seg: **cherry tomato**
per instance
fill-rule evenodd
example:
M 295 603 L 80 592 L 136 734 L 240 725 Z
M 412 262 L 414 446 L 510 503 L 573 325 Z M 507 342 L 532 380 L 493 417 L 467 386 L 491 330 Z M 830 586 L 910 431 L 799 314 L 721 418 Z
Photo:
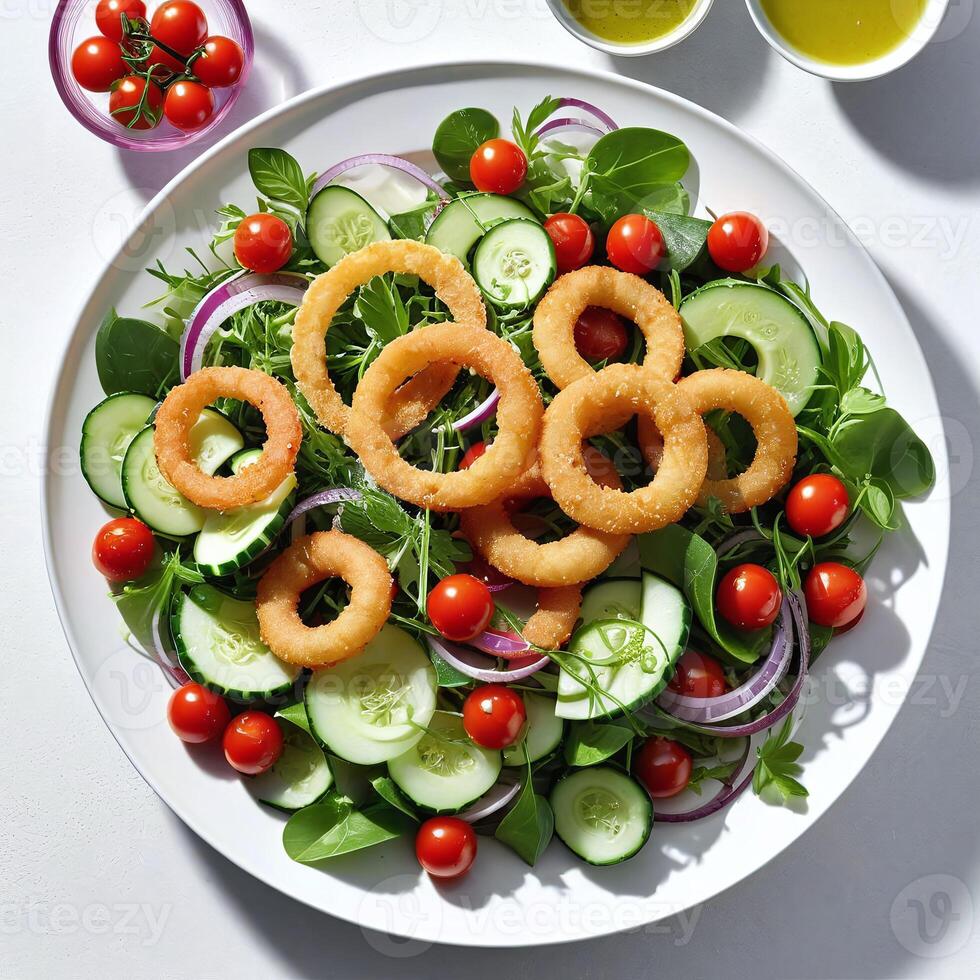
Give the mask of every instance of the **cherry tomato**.
M 434 817 L 425 821 L 418 829 L 415 844 L 417 858 L 421 866 L 433 877 L 445 879 L 457 878 L 467 872 L 475 860 L 477 849 L 476 834 L 468 823 L 456 817 Z
M 458 470 L 465 470 L 472 466 L 474 462 L 485 454 L 487 447 L 486 442 L 480 441 L 470 446 L 465 452 L 458 465 Z
M 588 306 L 580 314 L 574 328 L 574 339 L 577 350 L 587 360 L 594 363 L 607 360 L 618 360 L 625 353 L 629 340 L 627 328 L 622 318 L 612 311 L 602 307 Z
M 470 640 L 485 630 L 494 612 L 494 602 L 488 586 L 473 576 L 465 573 L 451 575 L 441 580 L 429 593 L 427 601 L 427 613 L 431 622 L 442 635 L 451 641 L 462 642 Z
M 204 53 L 192 63 L 192 71 L 203 84 L 213 88 L 227 87 L 235 84 L 240 78 L 244 65 L 244 54 L 239 44 L 232 39 L 222 36 L 210 36 L 204 43 Z
M 164 95 L 160 87 L 151 82 L 146 98 L 138 112 L 136 107 L 140 105 L 147 82 L 143 76 L 130 75 L 119 80 L 113 84 L 109 102 L 109 112 L 113 119 L 123 127 L 140 130 L 151 129 L 159 124 L 162 114 Z
M 568 213 L 556 213 L 548 218 L 543 225 L 554 245 L 559 274 L 575 270 L 587 264 L 593 255 L 594 247 L 594 238 L 590 225 L 577 215 Z
M 656 737 L 646 741 L 637 755 L 634 765 L 634 772 L 636 776 L 645 787 L 652 798 L 659 799 L 676 796 L 686 788 L 689 783 L 693 768 L 692 757 L 686 748 L 677 742 L 664 738 Z
M 742 564 L 732 568 L 722 579 L 716 592 L 716 605 L 720 615 L 739 630 L 748 631 L 757 630 L 770 626 L 778 616 L 782 601 L 782 592 L 774 576 L 764 567 L 754 564 Z
M 284 740 L 279 724 L 268 714 L 262 711 L 250 710 L 235 717 L 225 729 L 222 741 L 225 757 L 232 767 L 246 775 L 258 775 L 270 769 L 280 757 Z
M 244 268 L 263 274 L 274 272 L 283 266 L 289 259 L 292 253 L 292 236 L 289 226 L 280 217 L 267 213 L 258 213 L 242 220 L 234 234 L 234 250 L 236 258 Z
M 98 571 L 112 582 L 132 581 L 144 575 L 153 557 L 154 549 L 153 534 L 147 525 L 137 519 L 128 517 L 110 520 L 98 531 L 93 544 L 92 554 L 93 562 Z
M 209 88 L 197 82 L 182 80 L 176 82 L 167 89 L 164 106 L 164 111 L 167 119 L 176 128 L 187 131 L 198 129 L 207 123 L 213 114 L 215 106 L 214 97 Z
M 131 69 L 122 59 L 120 45 L 103 36 L 94 36 L 82 42 L 74 51 L 71 61 L 72 74 L 79 85 L 86 90 L 98 92 L 108 92 L 115 81 L 130 73 Z
M 123 34 L 121 17 L 125 14 L 129 18 L 135 18 L 146 19 L 146 6 L 143 0 L 99 0 L 96 9 L 95 18 L 98 29 L 106 37 L 117 42 L 122 40 Z
M 477 148 L 470 161 L 470 172 L 471 180 L 478 190 L 503 195 L 511 194 L 523 184 L 527 171 L 527 158 L 521 149 L 511 141 L 499 138 L 487 141 Z
M 149 67 L 154 78 L 159 81 L 168 81 L 171 74 L 183 74 L 186 69 L 186 64 L 154 45 L 145 64 Z
M 853 626 L 864 613 L 867 603 L 867 589 L 864 580 L 854 569 L 836 562 L 824 562 L 814 566 L 808 574 L 804 584 L 804 591 L 810 620 L 822 626 L 844 629 Z
M 188 56 L 205 42 L 208 31 L 207 20 L 201 8 L 190 0 L 168 0 L 155 11 L 150 22 L 150 32 L 155 39 L 183 56 Z
M 183 741 L 189 743 L 202 743 L 212 740 L 223 733 L 230 720 L 230 712 L 224 700 L 218 695 L 196 682 L 189 682 L 174 691 L 169 700 L 167 712 L 169 724 L 176 735 Z
M 716 220 L 710 229 L 707 238 L 709 253 L 715 264 L 725 271 L 743 273 L 755 267 L 761 260 L 768 249 L 769 239 L 768 231 L 759 218 L 747 212 L 734 212 L 722 216 Z
M 850 502 L 846 486 L 831 474 L 819 473 L 805 477 L 796 484 L 789 493 L 786 504 L 787 521 L 794 532 L 804 536 L 822 537 L 838 529 L 846 519 Z
M 609 230 L 606 241 L 606 250 L 610 262 L 620 270 L 642 276 L 657 268 L 666 255 L 666 247 L 660 228 L 652 221 L 642 214 L 629 214 L 618 219 Z
M 467 697 L 463 706 L 463 725 L 471 740 L 478 745 L 491 750 L 499 750 L 514 744 L 520 736 L 526 721 L 526 710 L 522 699 L 518 693 L 503 685 L 489 684 L 474 689 Z
M 677 664 L 676 673 L 667 686 L 677 694 L 695 698 L 713 698 L 722 696 L 729 688 L 723 667 L 715 658 L 694 650 L 687 650 L 681 657 Z

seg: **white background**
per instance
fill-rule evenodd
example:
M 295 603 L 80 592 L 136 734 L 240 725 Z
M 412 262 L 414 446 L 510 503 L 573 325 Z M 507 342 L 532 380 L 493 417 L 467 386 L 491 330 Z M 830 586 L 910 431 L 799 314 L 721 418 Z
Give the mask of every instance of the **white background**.
M 690 915 L 639 933 L 546 950 L 498 953 L 408 946 L 325 917 L 273 892 L 231 865 L 183 827 L 145 785 L 102 724 L 75 671 L 54 612 L 41 557 L 38 488 L 43 414 L 59 355 L 81 300 L 146 200 L 199 151 L 124 156 L 72 122 L 48 78 L 45 40 L 55 0 L 0 0 L 0 329 L 5 348 L 0 403 L 0 531 L 3 692 L 0 803 L 0 977 L 387 977 L 396 972 L 407 978 L 464 972 L 468 977 L 615 976 L 802 978 L 967 977 L 980 961 L 980 854 L 978 848 L 980 681 L 973 676 L 980 630 L 977 561 L 980 543 L 974 451 L 980 431 L 980 332 L 978 326 L 980 251 L 980 17 L 971 0 L 955 0 L 939 39 L 915 63 L 888 79 L 845 88 L 809 77 L 783 62 L 760 40 L 740 0 L 718 0 L 702 29 L 679 48 L 645 60 L 612 59 L 584 47 L 564 32 L 538 0 L 250 0 L 257 45 L 256 68 L 224 131 L 301 90 L 381 68 L 495 56 L 607 68 L 657 84 L 712 109 L 762 139 L 814 185 L 866 241 L 907 311 L 936 380 L 950 441 L 954 528 L 945 598 L 919 686 L 865 773 L 800 844 L 744 883 Z M 916 901 L 923 903 L 923 933 L 911 923 Z

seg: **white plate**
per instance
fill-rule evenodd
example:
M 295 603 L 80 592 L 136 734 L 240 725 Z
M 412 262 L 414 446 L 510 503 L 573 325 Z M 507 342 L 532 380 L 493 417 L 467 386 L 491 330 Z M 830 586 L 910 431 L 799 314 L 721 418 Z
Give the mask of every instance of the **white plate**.
M 71 338 L 51 405 L 48 432 L 51 461 L 44 488 L 45 548 L 55 599 L 80 672 L 100 712 L 129 758 L 162 799 L 196 832 L 229 859 L 279 890 L 332 915 L 403 936 L 463 945 L 514 946 L 562 942 L 647 924 L 704 902 L 752 873 L 794 842 L 827 810 L 868 761 L 902 705 L 926 649 L 939 601 L 947 555 L 950 509 L 944 492 L 946 461 L 937 404 L 926 364 L 899 305 L 869 256 L 825 202 L 778 159 L 719 117 L 667 93 L 610 75 L 508 64 L 481 64 L 402 71 L 304 95 L 267 113 L 205 154 L 150 202 L 141 228 L 105 272 L 85 304 Z M 322 169 L 346 156 L 369 151 L 397 152 L 425 146 L 443 115 L 460 106 L 481 105 L 508 121 L 512 105 L 528 107 L 547 93 L 582 97 L 603 107 L 623 125 L 649 125 L 678 134 L 692 149 L 700 209 L 749 209 L 775 227 L 811 280 L 815 299 L 829 315 L 857 326 L 874 354 L 889 398 L 932 444 L 940 476 L 939 491 L 907 508 L 910 531 L 890 537 L 870 572 L 872 602 L 861 628 L 836 642 L 817 667 L 819 683 L 803 728 L 809 805 L 801 812 L 766 806 L 748 793 L 728 811 L 695 825 L 658 825 L 644 852 L 623 866 L 596 870 L 580 863 L 556 841 L 533 871 L 497 842 L 481 838 L 478 864 L 463 882 L 440 888 L 419 872 L 410 844 L 399 841 L 316 868 L 291 863 L 280 848 L 281 817 L 256 804 L 215 753 L 189 751 L 170 733 L 164 717 L 168 688 L 161 675 L 120 640 L 120 620 L 89 560 L 92 536 L 106 516 L 79 473 L 76 451 L 83 416 L 100 398 L 93 353 L 95 330 L 108 306 L 133 314 L 158 290 L 140 270 L 160 257 L 170 269 L 184 266 L 183 245 L 206 243 L 215 206 L 254 199 L 245 154 L 251 146 L 283 146 L 308 169 Z

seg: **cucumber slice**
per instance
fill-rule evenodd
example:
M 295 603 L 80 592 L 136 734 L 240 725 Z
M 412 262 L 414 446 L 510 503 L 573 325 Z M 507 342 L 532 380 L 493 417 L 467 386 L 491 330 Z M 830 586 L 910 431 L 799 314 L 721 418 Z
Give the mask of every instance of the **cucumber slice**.
M 497 223 L 481 239 L 475 251 L 472 266 L 474 278 L 487 298 L 500 307 L 511 309 L 525 309 L 537 301 L 554 279 L 557 270 L 555 249 L 552 240 L 541 224 L 532 219 L 514 218 Z
M 302 668 L 279 660 L 261 640 L 254 603 L 233 598 L 203 583 L 177 595 L 171 617 L 171 629 L 180 664 L 193 679 L 230 699 L 244 702 L 281 696 L 291 690 Z
M 565 735 L 565 722 L 555 715 L 556 704 L 554 698 L 546 697 L 525 691 L 522 696 L 527 716 L 527 732 L 524 740 L 503 749 L 503 766 L 520 767 L 526 764 L 524 749 L 526 744 L 529 762 L 533 763 L 550 756 L 560 745 Z
M 330 668 L 316 671 L 306 688 L 305 701 L 312 732 L 327 750 L 352 764 L 369 765 L 386 761 L 407 752 L 419 741 L 435 710 L 437 685 L 434 669 L 419 643 L 409 633 L 387 624 L 359 655 Z
M 635 855 L 649 839 L 653 823 L 653 808 L 649 795 L 635 780 L 620 771 L 606 765 L 572 771 L 559 781 L 551 792 L 550 801 L 554 814 L 555 832 L 567 847 L 589 864 L 602 866 L 620 863 Z
M 461 196 L 446 206 L 432 222 L 426 235 L 426 243 L 456 256 L 465 265 L 468 261 L 471 250 L 490 227 L 505 219 L 520 218 L 535 220 L 533 212 L 519 201 L 500 195 L 476 193 Z
M 156 404 L 152 398 L 138 393 L 121 392 L 109 396 L 89 412 L 83 423 L 80 450 L 80 460 L 82 473 L 94 493 L 108 505 L 125 511 L 126 503 L 121 484 L 121 470 L 126 451 L 136 434 L 144 427 Z
M 300 728 L 287 722 L 280 722 L 285 737 L 281 757 L 270 770 L 247 781 L 248 789 L 261 802 L 288 813 L 315 803 L 323 797 L 333 784 L 333 775 L 328 762 L 322 750 L 311 736 Z
M 229 462 L 229 466 L 233 474 L 236 475 L 245 467 L 251 465 L 259 459 L 262 454 L 262 450 L 258 448 L 249 448 L 241 451 L 235 454 Z
M 386 223 L 374 208 L 358 193 L 344 186 L 332 184 L 319 191 L 309 204 L 306 221 L 306 231 L 313 251 L 327 267 L 333 266 L 346 255 L 355 252 L 373 242 L 390 240 L 391 236 Z
M 759 284 L 729 279 L 709 283 L 686 298 L 679 307 L 688 349 L 692 351 L 714 339 L 728 336 L 742 338 L 752 345 L 758 356 L 757 376 L 781 392 L 794 416 L 805 407 L 818 380 L 821 358 L 816 336 L 802 312 L 780 293 Z
M 475 745 L 467 736 L 460 715 L 440 711 L 434 713 L 428 725 L 428 730 L 413 747 L 388 762 L 389 773 L 402 792 L 424 810 L 436 813 L 455 813 L 463 809 L 490 789 L 498 779 L 501 768 L 501 754 Z

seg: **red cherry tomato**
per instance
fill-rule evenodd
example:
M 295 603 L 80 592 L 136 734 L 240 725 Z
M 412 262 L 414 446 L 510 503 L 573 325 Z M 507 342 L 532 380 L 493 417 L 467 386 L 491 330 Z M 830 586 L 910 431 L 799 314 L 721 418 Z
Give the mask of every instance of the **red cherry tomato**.
M 289 226 L 280 217 L 267 213 L 258 213 L 242 220 L 235 232 L 234 241 L 234 250 L 236 258 L 243 267 L 258 273 L 271 273 L 282 267 L 289 259 L 292 253 L 292 236 Z
M 427 613 L 431 622 L 442 635 L 451 641 L 462 642 L 470 640 L 485 630 L 491 619 L 494 611 L 494 602 L 487 585 L 470 574 L 454 574 L 443 579 L 429 592 L 427 603 Z
M 610 262 L 620 270 L 642 276 L 657 268 L 666 255 L 666 247 L 660 228 L 652 221 L 642 214 L 630 214 L 622 217 L 616 221 L 610 229 L 606 241 L 606 250 Z
M 732 568 L 722 579 L 716 592 L 716 605 L 721 616 L 737 629 L 745 631 L 757 630 L 770 626 L 778 616 L 782 601 L 782 592 L 774 576 L 764 567 L 754 564 L 742 564 Z
M 164 95 L 160 87 L 151 82 L 150 87 L 142 106 L 138 111 L 147 82 L 143 76 L 129 75 L 113 84 L 109 102 L 109 112 L 113 119 L 123 127 L 140 130 L 151 129 L 158 125 L 162 116 Z
M 169 700 L 167 712 L 169 724 L 176 735 L 183 741 L 189 743 L 201 743 L 209 741 L 221 735 L 230 721 L 230 712 L 224 700 L 216 694 L 196 682 L 188 682 L 173 692 Z
M 568 213 L 556 213 L 548 218 L 543 225 L 554 245 L 559 274 L 575 270 L 587 264 L 593 255 L 594 247 L 594 238 L 590 225 L 577 215 Z
M 658 737 L 647 740 L 638 753 L 634 763 L 634 772 L 636 776 L 645 787 L 652 798 L 658 799 L 676 796 L 686 788 L 689 783 L 693 767 L 691 755 L 685 747 L 675 741 Z
M 728 689 L 728 683 L 723 667 L 715 658 L 694 650 L 687 650 L 681 657 L 677 664 L 676 673 L 667 686 L 677 694 L 695 698 L 713 698 L 722 696 Z
M 119 44 L 103 36 L 94 36 L 82 42 L 74 51 L 71 61 L 72 74 L 78 84 L 86 90 L 98 92 L 108 92 L 115 81 L 130 73 L 131 69 L 122 59 Z
M 574 339 L 577 350 L 585 359 L 593 363 L 618 360 L 625 353 L 629 340 L 627 328 L 622 318 L 612 311 L 602 307 L 589 306 L 585 308 L 579 316 L 574 328 Z
M 709 231 L 707 241 L 709 253 L 715 264 L 725 271 L 743 273 L 755 267 L 761 260 L 768 249 L 769 239 L 768 231 L 759 218 L 747 212 L 735 212 L 724 215 L 716 220 Z
M 840 480 L 830 474 L 818 473 L 805 477 L 796 484 L 789 493 L 786 504 L 786 517 L 792 530 L 802 536 L 822 537 L 838 529 L 846 519 L 850 502 L 846 487 Z
M 470 446 L 465 452 L 458 465 L 458 470 L 465 470 L 472 466 L 474 462 L 485 454 L 487 447 L 486 442 L 480 441 Z
M 863 578 L 850 567 L 836 562 L 824 562 L 814 566 L 808 574 L 804 584 L 804 591 L 810 620 L 822 626 L 840 629 L 851 626 L 863 614 L 867 604 L 867 589 Z
M 113 582 L 131 581 L 144 575 L 153 557 L 154 549 L 154 537 L 148 526 L 134 518 L 119 518 L 108 521 L 98 532 L 93 543 L 92 556 L 94 565 L 100 573 Z
M 467 697 L 463 706 L 463 726 L 474 743 L 488 749 L 497 750 L 505 748 L 517 742 L 526 721 L 526 711 L 523 701 L 518 693 L 503 685 L 489 684 L 474 689 Z
M 213 114 L 215 106 L 214 97 L 209 88 L 197 82 L 181 80 L 171 85 L 167 90 L 164 106 L 164 111 L 167 119 L 176 128 L 187 131 L 198 129 L 207 123 Z
M 224 732 L 222 743 L 225 756 L 231 766 L 246 775 L 258 775 L 270 769 L 280 757 L 284 739 L 278 723 L 268 714 L 262 711 L 250 710 L 239 715 L 230 722 Z
M 129 18 L 137 18 L 146 19 L 146 6 L 143 0 L 99 0 L 96 9 L 95 18 L 98 29 L 106 37 L 117 42 L 122 40 L 123 34 L 121 17 L 125 14 Z
M 240 78 L 244 65 L 244 54 L 240 45 L 232 39 L 221 36 L 211 36 L 205 41 L 203 54 L 193 62 L 192 71 L 203 84 L 213 88 L 227 87 L 235 84 Z
M 155 11 L 150 22 L 150 32 L 155 39 L 182 55 L 186 57 L 203 44 L 207 36 L 208 30 L 207 20 L 201 8 L 190 0 L 168 0 Z
M 471 180 L 478 190 L 503 195 L 511 194 L 523 184 L 527 171 L 527 158 L 521 149 L 511 141 L 499 138 L 487 141 L 477 148 L 470 161 L 470 172 Z
M 426 820 L 418 829 L 415 846 L 417 858 L 421 866 L 433 877 L 445 879 L 457 878 L 467 872 L 475 860 L 477 849 L 476 834 L 468 823 L 456 817 L 436 817 Z
M 169 82 L 171 74 L 183 74 L 186 69 L 186 64 L 154 45 L 145 64 L 149 67 L 155 80 L 162 82 Z

